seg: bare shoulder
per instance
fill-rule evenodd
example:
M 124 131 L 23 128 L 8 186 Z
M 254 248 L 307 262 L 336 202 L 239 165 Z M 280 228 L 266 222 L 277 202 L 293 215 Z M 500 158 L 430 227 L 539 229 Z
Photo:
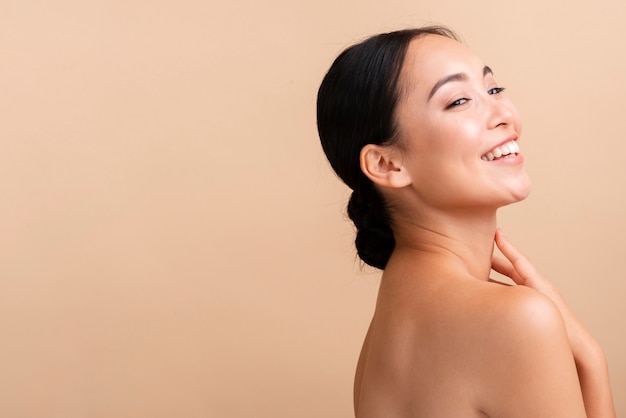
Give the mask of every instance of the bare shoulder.
M 498 319 L 494 322 L 497 333 L 491 335 L 499 340 L 503 335 L 512 334 L 511 336 L 521 336 L 543 340 L 545 336 L 564 333 L 565 328 L 562 316 L 558 308 L 549 298 L 535 290 L 522 286 L 507 286 L 491 285 L 489 295 L 489 307 L 483 311 L 490 320 Z
M 542 342 L 548 336 L 565 336 L 565 328 L 563 319 L 558 308 L 549 298 L 535 290 L 522 286 L 512 286 L 478 282 L 468 284 L 462 289 L 461 293 L 454 296 L 455 300 L 460 301 L 458 307 L 459 315 L 470 328 L 481 344 L 493 345 L 518 339 L 537 339 Z
M 584 417 L 585 413 L 578 378 L 563 319 L 558 308 L 549 298 L 534 290 L 521 286 L 502 287 L 495 285 L 486 292 L 490 305 L 484 311 L 483 319 L 489 323 L 481 333 L 481 345 L 488 348 L 481 357 L 482 367 L 477 376 L 479 387 L 483 388 L 480 395 L 482 406 L 489 416 L 526 417 Z

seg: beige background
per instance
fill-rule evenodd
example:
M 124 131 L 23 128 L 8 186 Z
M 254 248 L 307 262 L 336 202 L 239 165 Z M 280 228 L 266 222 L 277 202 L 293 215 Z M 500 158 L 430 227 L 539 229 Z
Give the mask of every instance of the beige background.
M 343 214 L 348 192 L 333 176 L 320 150 L 315 127 L 315 93 L 325 71 L 341 48 L 372 33 L 430 22 L 444 23 L 455 29 L 492 68 L 525 117 L 522 145 L 535 189 L 527 201 L 502 211 L 500 223 L 510 237 L 558 287 L 603 346 L 609 359 L 618 415 L 626 415 L 625 255 L 626 163 L 625 107 L 626 89 L 626 4 L 620 0 L 585 2 L 533 0 L 443 0 L 191 1 L 21 1 L 1 0 L 0 11 L 0 417 L 350 417 L 354 364 L 374 302 L 379 273 L 358 267 L 352 246 L 352 229 Z

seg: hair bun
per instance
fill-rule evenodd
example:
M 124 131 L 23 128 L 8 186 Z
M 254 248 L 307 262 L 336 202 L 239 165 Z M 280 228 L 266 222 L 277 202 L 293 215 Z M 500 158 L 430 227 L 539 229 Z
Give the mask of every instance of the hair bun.
M 395 241 L 393 232 L 390 226 L 390 220 L 382 198 L 373 186 L 364 191 L 353 191 L 347 207 L 348 215 L 355 225 L 357 230 L 355 242 L 356 248 L 359 256 L 366 264 L 380 269 L 384 269 L 391 255 L 395 246 Z

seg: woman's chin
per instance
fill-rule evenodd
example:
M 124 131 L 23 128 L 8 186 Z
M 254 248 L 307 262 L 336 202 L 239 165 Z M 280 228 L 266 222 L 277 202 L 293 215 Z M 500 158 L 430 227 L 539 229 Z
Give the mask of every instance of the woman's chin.
M 527 198 L 530 193 L 531 189 L 531 184 L 529 178 L 525 176 L 525 179 L 521 179 L 519 183 L 514 185 L 510 189 L 510 196 L 507 202 L 503 206 L 510 204 L 516 203 L 522 201 Z

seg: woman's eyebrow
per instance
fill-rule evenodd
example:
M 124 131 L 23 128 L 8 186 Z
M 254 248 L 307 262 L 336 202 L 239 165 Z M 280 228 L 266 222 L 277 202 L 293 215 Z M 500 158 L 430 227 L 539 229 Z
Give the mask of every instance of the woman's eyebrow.
M 429 96 L 428 95 L 428 100 L 430 100 L 439 88 L 440 88 L 447 83 L 455 81 L 464 81 L 468 79 L 467 75 L 464 73 L 456 73 L 458 74 L 453 74 L 445 77 L 438 81 L 431 90 Z
M 464 81 L 468 79 L 468 76 L 464 73 L 456 73 L 458 74 L 453 74 L 445 77 L 440 80 L 434 85 L 429 94 L 428 100 L 430 100 L 437 90 L 444 85 L 449 82 L 458 81 Z M 483 76 L 490 74 L 494 74 L 490 67 L 484 65 L 483 72 Z

